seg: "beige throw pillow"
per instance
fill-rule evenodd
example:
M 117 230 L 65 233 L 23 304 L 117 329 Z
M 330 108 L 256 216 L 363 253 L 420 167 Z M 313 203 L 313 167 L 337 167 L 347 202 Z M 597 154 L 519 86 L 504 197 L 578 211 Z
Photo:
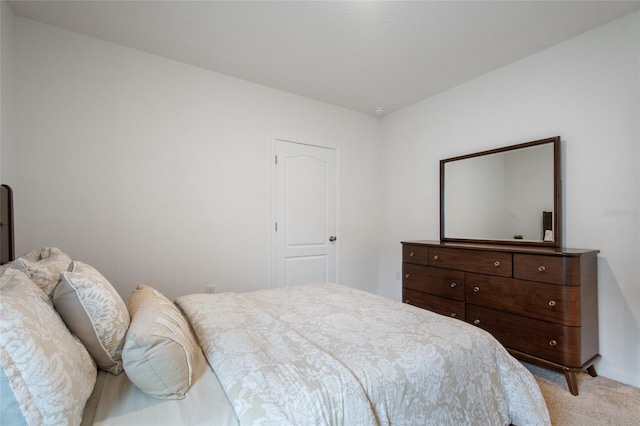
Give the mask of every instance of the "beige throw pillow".
M 61 281 L 54 293 L 53 300 L 54 306 L 69 328 L 83 343 L 94 359 L 99 368 L 116 375 L 122 372 L 122 359 L 121 355 L 130 319 L 125 303 L 110 283 L 94 267 L 79 261 L 73 261 L 72 270 L 63 274 Z
M 34 262 L 38 261 L 41 257 L 41 250 L 33 250 L 19 257 L 21 258 L 18 259 L 24 259 L 30 262 Z M 13 265 L 14 261 L 11 261 L 0 266 L 0 276 L 8 269 L 13 267 Z
M 75 425 L 80 424 L 85 403 L 92 391 L 96 380 L 96 367 L 86 349 L 70 332 L 50 304 L 48 297 L 22 272 L 14 269 L 7 269 L 0 279 L 0 364 L 13 395 L 27 424 L 64 424 Z M 6 421 L 10 423 L 22 421 L 18 416 Z
M 162 399 L 183 399 L 192 382 L 192 365 L 196 343 L 186 320 L 176 306 L 157 290 L 145 285 L 139 285 L 132 295 L 129 305 L 131 323 L 122 355 L 125 371 L 130 380 L 141 390 L 151 396 Z
M 60 279 L 60 274 L 68 270 L 72 261 L 70 257 L 59 249 L 54 247 L 48 247 L 37 251 L 33 251 L 15 260 L 12 264 L 11 268 L 20 270 L 26 274 L 47 296 L 51 297 L 55 287 Z

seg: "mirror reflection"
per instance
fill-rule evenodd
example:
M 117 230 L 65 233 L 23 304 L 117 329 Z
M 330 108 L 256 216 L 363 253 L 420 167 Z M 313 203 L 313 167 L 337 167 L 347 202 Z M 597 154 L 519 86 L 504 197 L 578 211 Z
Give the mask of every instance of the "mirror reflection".
M 514 242 L 556 243 L 557 236 L 554 231 L 556 191 L 555 156 L 556 147 L 554 141 L 559 142 L 559 138 L 553 138 L 541 144 L 530 143 L 447 160 L 441 161 L 442 189 L 442 236 L 444 240 L 506 240 Z

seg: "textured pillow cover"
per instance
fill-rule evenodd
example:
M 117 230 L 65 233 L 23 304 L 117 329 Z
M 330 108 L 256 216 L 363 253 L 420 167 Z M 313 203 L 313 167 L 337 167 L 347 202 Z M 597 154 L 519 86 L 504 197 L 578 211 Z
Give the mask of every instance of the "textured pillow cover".
M 4 375 L 24 418 L 2 419 L 9 424 L 21 423 L 34 424 L 80 424 L 85 403 L 92 391 L 96 380 L 96 368 L 91 357 L 83 346 L 69 331 L 54 309 L 50 306 L 48 297 L 22 272 L 14 269 L 7 269 L 0 279 L 0 362 Z
M 183 399 L 192 382 L 192 365 L 196 344 L 187 321 L 174 304 L 158 291 L 146 285 L 139 285 L 132 295 L 129 305 L 129 311 L 132 319 L 122 356 L 126 374 L 137 387 L 147 394 L 160 399 Z
M 26 254 L 15 260 L 12 264 L 11 268 L 20 270 L 26 274 L 47 296 L 51 296 L 55 287 L 60 279 L 60 274 L 67 271 L 72 261 L 70 257 L 59 249 L 54 247 L 48 247 L 37 251 L 33 251 Z
M 61 283 L 56 287 L 53 297 L 53 304 L 69 328 L 83 343 L 97 364 L 98 368 L 116 375 L 122 372 L 122 360 L 121 355 L 130 319 L 125 303 L 110 283 L 94 267 L 79 261 L 74 261 L 71 270 L 62 274 Z
M 34 250 L 32 251 L 27 253 L 19 257 L 22 259 L 24 259 L 30 262 L 35 262 L 39 260 L 41 255 L 41 250 Z M 14 261 L 9 261 L 9 262 L 2 265 L 0 265 L 0 276 L 3 275 L 6 270 L 13 267 L 13 265 Z

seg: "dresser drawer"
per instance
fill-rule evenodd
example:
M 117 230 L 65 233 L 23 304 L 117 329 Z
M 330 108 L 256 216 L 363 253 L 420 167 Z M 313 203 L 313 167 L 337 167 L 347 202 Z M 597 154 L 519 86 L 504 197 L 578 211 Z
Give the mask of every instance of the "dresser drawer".
M 462 301 L 464 301 L 465 295 L 464 283 L 465 273 L 460 271 L 428 267 L 428 266 L 403 263 L 403 287 L 418 291 Z
M 527 254 L 514 254 L 514 277 L 520 279 L 566 285 L 579 285 L 580 279 L 580 268 L 579 259 L 575 258 L 559 256 L 551 256 Z
M 511 277 L 512 275 L 512 254 L 501 252 L 434 247 L 430 247 L 428 262 L 429 266 L 447 268 L 493 275 Z
M 580 296 L 579 287 L 561 286 L 479 274 L 467 273 L 465 279 L 466 287 L 466 302 L 486 307 L 500 310 L 528 317 L 571 326 L 580 326 Z
M 463 320 L 465 319 L 465 306 L 464 302 L 435 296 L 405 288 L 403 288 L 403 300 L 404 302 L 442 315 Z
M 403 262 L 409 263 L 428 265 L 428 247 L 424 246 L 415 245 L 403 244 Z
M 473 305 L 466 305 L 466 322 L 477 325 L 490 333 L 507 348 L 525 353 L 559 364 L 572 368 L 580 368 L 585 360 L 581 360 L 580 341 L 580 335 L 581 327 L 570 327 L 524 317 Z

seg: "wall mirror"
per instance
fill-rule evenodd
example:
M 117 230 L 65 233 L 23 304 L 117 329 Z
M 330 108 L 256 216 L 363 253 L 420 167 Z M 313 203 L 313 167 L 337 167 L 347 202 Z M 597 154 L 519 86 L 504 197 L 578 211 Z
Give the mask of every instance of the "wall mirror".
M 440 161 L 440 241 L 508 244 L 538 246 L 562 247 L 561 237 L 562 213 L 560 161 L 560 136 L 446 159 Z

